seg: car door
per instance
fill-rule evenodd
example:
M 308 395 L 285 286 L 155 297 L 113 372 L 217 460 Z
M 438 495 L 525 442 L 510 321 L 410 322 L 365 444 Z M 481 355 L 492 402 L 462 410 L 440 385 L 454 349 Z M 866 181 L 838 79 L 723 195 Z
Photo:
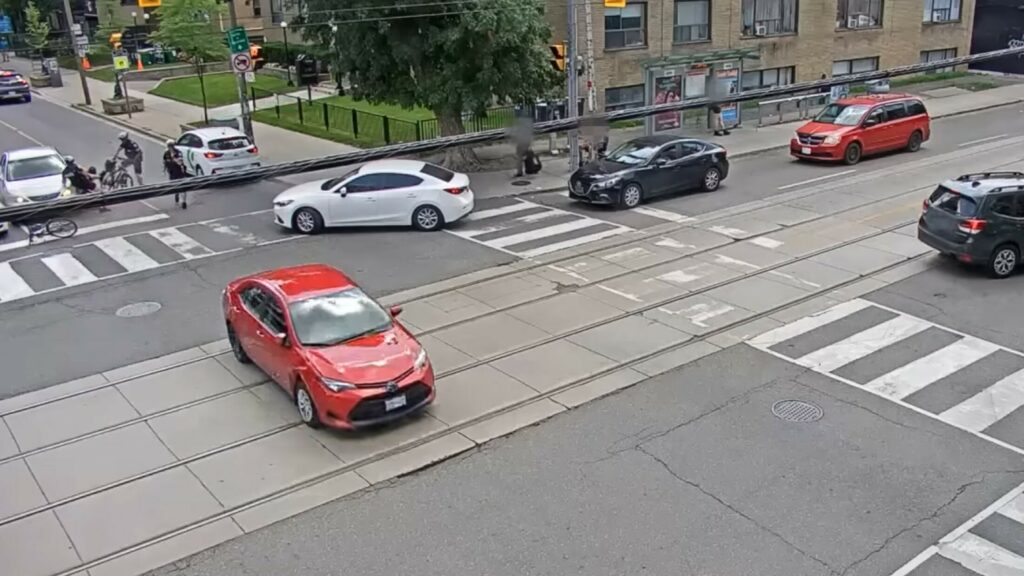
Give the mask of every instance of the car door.
M 707 146 L 701 142 L 693 141 L 681 143 L 683 157 L 678 161 L 679 165 L 678 171 L 679 177 L 675 182 L 678 187 L 688 190 L 702 186 L 704 173 L 712 164 L 712 155 L 707 153 Z
M 196 168 L 201 152 L 202 141 L 199 137 L 191 133 L 184 133 L 178 140 L 175 146 L 177 150 L 181 153 L 186 169 L 190 174 L 196 174 Z
M 683 150 L 680 142 L 675 142 L 663 146 L 652 158 L 647 168 L 637 173 L 637 178 L 640 182 L 646 198 L 657 197 L 669 193 L 676 188 L 676 180 L 680 175 L 680 166 L 679 162 L 683 156 Z
M 995 222 L 990 222 L 994 238 L 996 244 L 1011 240 L 1016 241 L 1020 246 L 1024 240 L 1024 192 L 1008 192 L 990 196 L 985 203 L 990 206 L 989 210 L 991 214 L 988 218 Z
M 8 158 L 7 153 L 3 153 L 0 157 L 0 192 L 6 193 L 7 189 L 7 170 Z
M 886 126 L 889 128 L 883 132 L 886 138 L 886 149 L 896 149 L 904 147 L 908 143 L 913 127 L 905 102 L 900 101 L 884 105 L 886 116 Z
M 269 293 L 263 288 L 256 284 L 246 284 L 237 289 L 241 308 L 237 309 L 232 320 L 232 326 L 239 341 L 244 349 L 255 364 L 270 375 L 271 367 L 262 340 L 257 334 L 266 330 L 262 323 L 263 309 L 269 298 Z
M 860 137 L 865 153 L 874 153 L 885 149 L 887 140 L 886 133 L 886 114 L 883 106 L 878 106 L 868 112 L 865 116 L 862 126 Z
M 292 376 L 300 363 L 299 355 L 293 345 L 293 336 L 289 328 L 288 317 L 283 304 L 277 296 L 271 293 L 267 293 L 265 304 L 262 309 L 261 320 L 261 326 L 254 332 L 254 337 L 259 341 L 257 345 L 267 367 L 263 369 L 290 394 L 292 391 Z
M 377 195 L 385 180 L 378 173 L 357 176 L 337 188 L 332 192 L 328 205 L 327 217 L 330 225 L 335 226 L 361 226 L 374 224 L 377 219 Z
M 381 225 L 409 225 L 412 221 L 412 214 L 416 207 L 428 200 L 427 196 L 431 193 L 423 187 L 423 179 L 414 175 L 398 173 L 381 174 L 386 178 L 383 185 L 377 192 L 377 215 Z

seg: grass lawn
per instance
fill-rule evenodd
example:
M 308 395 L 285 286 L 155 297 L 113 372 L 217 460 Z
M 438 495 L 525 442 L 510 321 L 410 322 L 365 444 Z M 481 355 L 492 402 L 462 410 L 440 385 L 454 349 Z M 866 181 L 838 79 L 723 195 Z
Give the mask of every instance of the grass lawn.
M 316 100 L 311 104 L 304 101 L 301 105 L 302 112 L 300 120 L 298 99 L 281 99 L 279 107 L 263 107 L 254 113 L 254 119 L 264 123 L 322 138 L 362 147 L 379 146 L 387 143 L 384 132 L 384 116 L 388 117 L 388 134 L 391 143 L 406 142 L 440 137 L 439 126 L 433 121 L 435 116 L 431 111 L 421 108 L 408 109 L 386 104 L 375 104 L 345 96 L 335 96 Z M 512 124 L 511 112 L 494 112 L 486 117 L 466 119 L 465 125 L 467 132 L 473 132 L 504 128 Z M 285 104 L 286 100 L 293 103 Z
M 202 107 L 203 103 L 199 80 L 196 75 L 165 80 L 158 86 L 149 92 L 153 95 L 179 101 Z M 204 82 L 207 104 L 210 108 L 236 103 L 238 99 L 235 75 L 231 73 L 217 73 L 204 75 Z M 285 92 L 295 89 L 287 86 L 286 81 L 273 76 L 257 74 L 255 84 L 256 89 L 274 92 Z

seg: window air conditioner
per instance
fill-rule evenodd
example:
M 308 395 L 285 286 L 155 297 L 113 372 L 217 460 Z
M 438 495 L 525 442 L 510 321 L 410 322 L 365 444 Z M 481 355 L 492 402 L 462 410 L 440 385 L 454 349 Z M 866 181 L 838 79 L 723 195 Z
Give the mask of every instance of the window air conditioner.
M 947 16 L 945 12 L 935 12 L 933 15 L 933 21 L 936 22 L 943 22 L 947 20 Z
M 850 17 L 848 20 L 847 27 L 851 29 L 855 29 L 859 27 L 858 21 L 859 22 L 858 18 L 854 17 Z
M 762 23 L 756 23 L 754 29 L 754 36 L 767 36 L 767 26 Z

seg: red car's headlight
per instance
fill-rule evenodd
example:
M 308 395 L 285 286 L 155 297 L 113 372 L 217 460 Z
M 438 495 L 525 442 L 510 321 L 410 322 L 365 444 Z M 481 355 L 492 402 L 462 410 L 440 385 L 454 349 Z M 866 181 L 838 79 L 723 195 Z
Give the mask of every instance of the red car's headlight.
M 429 360 L 425 349 L 421 348 L 414 363 L 414 369 L 419 370 L 426 366 Z

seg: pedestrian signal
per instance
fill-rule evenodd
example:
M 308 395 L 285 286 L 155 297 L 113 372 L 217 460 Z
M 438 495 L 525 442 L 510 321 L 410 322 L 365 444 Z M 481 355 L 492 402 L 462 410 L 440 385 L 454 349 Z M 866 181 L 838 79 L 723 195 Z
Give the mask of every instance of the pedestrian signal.
M 551 45 L 550 47 L 553 57 L 551 61 L 554 68 L 563 73 L 566 69 L 566 62 L 567 48 L 565 43 Z

